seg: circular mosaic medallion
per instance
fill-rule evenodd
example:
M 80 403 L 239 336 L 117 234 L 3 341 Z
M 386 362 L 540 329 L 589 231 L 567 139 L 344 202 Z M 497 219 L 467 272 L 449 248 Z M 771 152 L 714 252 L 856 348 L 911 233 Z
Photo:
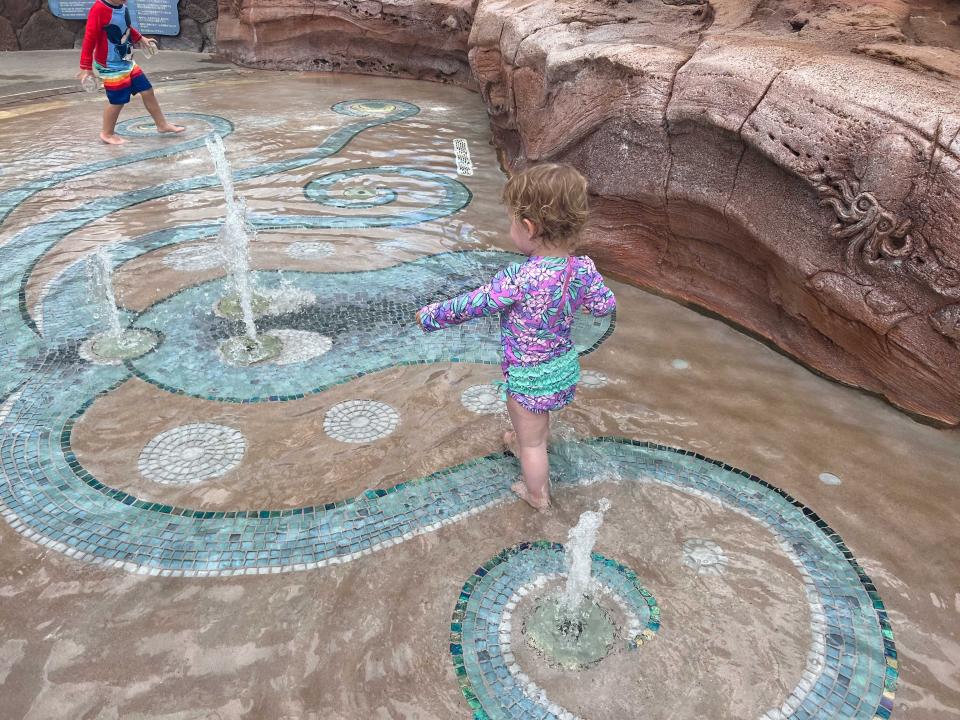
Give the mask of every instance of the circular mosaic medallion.
M 818 479 L 824 484 L 832 486 L 839 486 L 842 482 L 841 478 L 832 473 L 824 472 L 819 474 Z
M 358 100 L 342 102 L 335 105 L 332 108 L 338 113 L 361 117 L 377 116 L 385 115 L 397 112 L 403 106 L 404 109 L 411 107 L 410 104 L 406 103 L 372 100 Z
M 327 353 L 333 345 L 331 338 L 314 332 L 288 329 L 269 330 L 266 334 L 279 339 L 282 343 L 280 354 L 269 362 L 273 364 L 284 366 L 308 361 Z
M 214 243 L 198 242 L 185 245 L 176 249 L 164 257 L 163 263 L 168 266 L 181 271 L 201 271 L 221 267 L 224 263 L 220 249 Z
M 690 363 L 683 359 L 675 359 L 671 361 L 671 367 L 678 370 L 682 370 L 690 368 Z
M 506 411 L 506 403 L 501 399 L 500 394 L 495 386 L 488 384 L 486 385 L 475 385 L 468 388 L 461 394 L 461 402 L 466 409 L 478 414 L 492 414 Z
M 528 718 L 571 718 L 575 717 L 549 700 L 544 691 L 533 683 L 516 661 L 512 645 L 520 634 L 513 630 L 525 621 L 516 614 L 525 610 L 537 613 L 534 602 L 524 602 L 542 589 L 558 584 L 563 577 L 564 545 L 539 540 L 505 549 L 478 568 L 462 588 L 452 617 L 450 650 L 461 690 L 477 717 Z M 593 598 L 601 605 L 623 614 L 624 622 L 609 638 L 610 645 L 589 664 L 599 662 L 611 652 L 632 651 L 654 637 L 660 626 L 660 610 L 652 594 L 641 585 L 635 573 L 620 563 L 593 553 L 592 573 L 600 589 Z
M 581 372 L 579 385 L 585 388 L 593 389 L 603 387 L 610 383 L 609 377 L 599 371 L 586 370 Z
M 331 438 L 348 443 L 365 443 L 380 439 L 391 434 L 399 422 L 399 414 L 390 406 L 382 402 L 363 400 L 351 400 L 334 405 L 327 413 L 324 420 L 324 430 Z
M 683 543 L 683 564 L 696 571 L 698 575 L 721 575 L 725 567 L 728 563 L 728 559 L 719 545 L 711 540 L 692 538 Z
M 335 247 L 333 243 L 327 242 L 297 241 L 288 246 L 286 252 L 290 257 L 309 260 L 318 258 L 332 256 L 335 252 Z
M 207 423 L 193 423 L 170 429 L 156 436 L 141 451 L 138 464 L 139 472 L 146 478 L 157 483 L 181 485 L 197 483 L 224 475 L 239 464 L 245 451 L 245 441 L 239 430 L 226 426 Z

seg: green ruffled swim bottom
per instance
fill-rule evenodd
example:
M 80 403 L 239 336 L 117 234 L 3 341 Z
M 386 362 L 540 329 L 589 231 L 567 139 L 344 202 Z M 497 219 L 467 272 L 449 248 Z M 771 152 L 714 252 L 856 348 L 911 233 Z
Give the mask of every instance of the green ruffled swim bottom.
M 522 405 L 535 412 L 542 412 L 559 408 L 537 400 L 560 394 L 573 388 L 580 379 L 580 371 L 579 356 L 575 349 L 546 362 L 528 366 L 510 366 L 507 372 L 507 381 L 499 384 L 501 388 L 501 397 L 504 401 L 508 392 L 514 396 L 524 396 L 519 401 Z M 566 399 L 557 404 L 560 408 L 570 400 Z M 532 402 L 523 402 L 524 398 L 529 398 Z

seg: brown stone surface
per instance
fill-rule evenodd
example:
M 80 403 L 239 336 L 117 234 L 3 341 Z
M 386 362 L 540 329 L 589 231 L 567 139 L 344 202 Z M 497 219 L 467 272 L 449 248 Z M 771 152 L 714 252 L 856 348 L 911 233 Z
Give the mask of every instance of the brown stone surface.
M 35 12 L 23 26 L 19 33 L 20 50 L 64 49 L 74 47 L 75 27 L 81 21 L 69 21 L 56 17 L 45 8 Z
M 18 49 L 18 42 L 16 34 L 13 27 L 10 22 L 6 17 L 0 16 L 0 51 L 9 51 Z
M 0 15 L 8 19 L 14 28 L 22 28 L 33 14 L 40 9 L 43 0 L 6 0 L 3 5 Z
M 220 0 L 217 39 L 217 49 L 233 62 L 256 67 L 309 69 L 396 76 L 454 82 L 468 86 L 473 84 L 465 50 L 471 21 L 472 0 L 397 0 L 391 3 L 368 0 L 331 1 L 291 0 L 282 3 L 251 0 Z

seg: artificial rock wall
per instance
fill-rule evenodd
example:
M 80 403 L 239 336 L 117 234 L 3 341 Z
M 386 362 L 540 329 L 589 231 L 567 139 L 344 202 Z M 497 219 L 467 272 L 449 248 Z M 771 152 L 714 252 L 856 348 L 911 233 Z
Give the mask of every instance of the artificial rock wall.
M 66 20 L 56 17 L 50 12 L 48 0 L 0 0 L 0 51 L 23 50 L 42 50 L 79 48 L 83 37 L 85 22 L 80 20 Z M 161 48 L 179 50 L 211 52 L 215 50 L 215 43 L 217 20 L 217 0 L 180 0 L 178 5 L 180 26 L 180 34 L 176 36 L 154 36 Z

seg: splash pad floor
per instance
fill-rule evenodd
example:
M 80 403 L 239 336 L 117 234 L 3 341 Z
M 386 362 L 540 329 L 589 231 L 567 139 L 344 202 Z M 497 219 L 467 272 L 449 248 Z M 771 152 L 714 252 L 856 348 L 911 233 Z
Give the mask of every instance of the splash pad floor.
M 773 717 L 960 717 L 955 679 L 957 595 L 955 480 L 960 454 L 956 434 L 920 426 L 874 399 L 827 382 L 720 323 L 626 285 L 612 283 L 620 304 L 615 322 L 582 320 L 575 331 L 585 373 L 575 404 L 555 417 L 556 511 L 532 514 L 508 495 L 518 467 L 498 446 L 507 421 L 489 383 L 497 378 L 496 328 L 490 321 L 424 337 L 411 323 L 419 304 L 474 286 L 511 260 L 498 195 L 502 181 L 477 98 L 457 89 L 394 80 L 291 74 L 248 73 L 163 86 L 163 107 L 190 127 L 183 138 L 152 137 L 134 102 L 122 117 L 131 142 L 118 150 L 93 144 L 101 103 L 79 96 L 8 110 L 0 120 L 5 161 L 0 181 L 1 366 L 0 409 L 0 688 L 10 717 L 174 718 Z M 510 599 L 552 573 L 567 529 L 603 495 L 614 501 L 596 547 L 595 568 L 621 618 L 621 642 L 599 664 L 578 672 L 550 668 L 525 644 Z M 207 132 L 220 132 L 258 234 L 251 251 L 259 287 L 297 289 L 309 302 L 264 313 L 257 326 L 284 339 L 283 357 L 253 368 L 229 366 L 215 349 L 238 325 L 212 311 L 225 292 L 213 242 L 223 200 L 201 140 Z M 126 324 L 158 333 L 158 349 L 122 364 L 99 364 L 84 343 L 100 329 L 85 302 L 85 258 L 102 243 L 113 243 L 114 281 Z M 471 154 L 473 175 L 458 175 L 453 141 L 463 139 Z M 89 147 L 62 140 L 90 136 Z

